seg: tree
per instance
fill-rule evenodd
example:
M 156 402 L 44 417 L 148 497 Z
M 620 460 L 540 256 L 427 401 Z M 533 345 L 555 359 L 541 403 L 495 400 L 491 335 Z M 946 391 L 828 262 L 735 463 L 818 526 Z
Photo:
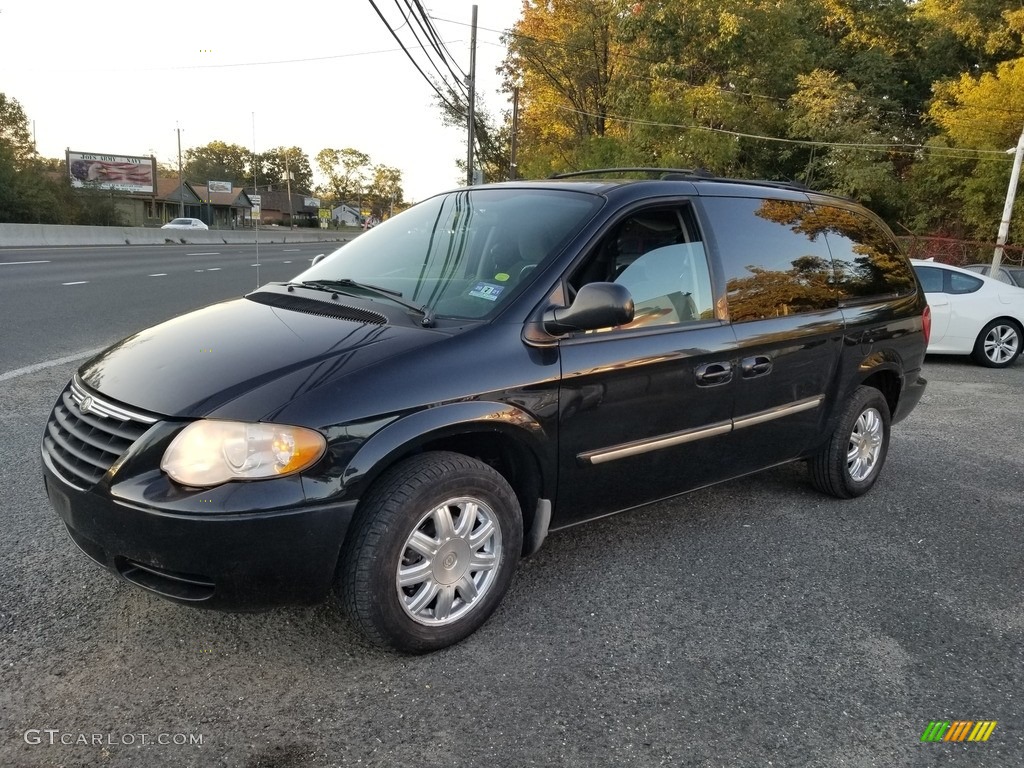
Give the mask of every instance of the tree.
M 545 176 L 554 171 L 578 167 L 594 143 L 599 145 L 609 132 L 608 114 L 612 101 L 620 59 L 616 41 L 618 1 L 612 0 L 524 0 L 523 15 L 510 34 L 504 37 L 509 51 L 503 68 L 509 90 L 513 84 L 521 85 L 520 114 L 521 145 L 524 149 L 520 159 L 523 175 Z
M 204 186 L 210 180 L 229 181 L 236 185 L 252 187 L 254 183 L 254 174 L 253 153 L 242 146 L 215 140 L 205 145 L 188 149 L 184 154 L 184 173 L 187 179 Z M 261 173 L 259 183 L 263 183 Z
M 0 222 L 62 223 L 62 218 L 68 211 L 57 203 L 62 189 L 59 182 L 47 176 L 45 166 L 36 153 L 28 127 L 28 120 L 19 102 L 0 92 Z
M 941 156 L 929 158 L 920 172 L 931 175 L 934 181 L 949 188 L 947 201 L 939 208 L 943 213 L 941 220 L 944 228 L 957 227 L 957 219 L 971 237 L 993 241 L 1004 203 L 1012 156 L 1004 154 L 1007 148 L 1015 146 L 1024 122 L 1024 57 L 997 64 L 995 71 L 976 77 L 964 73 L 959 79 L 936 84 L 930 115 L 942 132 L 936 144 L 954 148 L 980 150 L 972 160 L 952 161 Z M 1024 200 L 1018 198 L 1014 211 L 1016 221 L 1024 214 Z M 1022 232 L 1011 227 L 1011 236 L 1015 231 L 1018 241 Z
M 311 191 L 313 184 L 312 170 L 308 156 L 298 147 L 275 147 L 274 148 L 260 154 L 261 167 L 260 176 L 260 184 L 271 184 L 284 188 L 287 183 L 287 173 L 291 173 L 291 183 L 293 190 Z
M 366 195 L 372 214 L 379 218 L 385 218 L 391 214 L 392 209 L 403 205 L 402 175 L 399 169 L 382 165 L 375 165 L 372 169 L 372 177 L 366 191 Z
M 0 143 L 6 146 L 12 161 L 22 163 L 35 156 L 36 152 L 30 134 L 28 120 L 20 104 L 17 100 L 0 93 Z
M 325 148 L 316 155 L 316 164 L 327 179 L 326 191 L 339 203 L 348 203 L 363 194 L 366 188 L 370 171 L 370 159 L 368 155 L 353 148 L 337 149 Z
M 504 181 L 510 179 L 510 162 L 511 134 L 510 115 L 506 113 L 500 123 L 492 117 L 487 108 L 477 101 L 474 108 L 474 135 L 475 141 L 474 154 L 475 162 L 474 167 L 482 171 L 486 182 Z M 442 113 L 442 120 L 445 125 L 466 131 L 468 120 L 468 100 L 460 94 L 450 93 L 446 99 L 437 98 L 436 102 Z M 466 183 L 466 161 L 464 156 L 454 160 L 461 173 L 456 183 Z

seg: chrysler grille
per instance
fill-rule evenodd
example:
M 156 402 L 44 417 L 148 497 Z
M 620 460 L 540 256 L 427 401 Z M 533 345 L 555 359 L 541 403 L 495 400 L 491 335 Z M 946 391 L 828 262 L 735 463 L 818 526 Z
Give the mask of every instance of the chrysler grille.
M 43 441 L 45 450 L 55 465 L 72 485 L 88 488 L 98 482 L 120 456 L 156 422 L 157 418 L 121 407 L 86 391 L 76 376 L 64 391 L 50 416 Z

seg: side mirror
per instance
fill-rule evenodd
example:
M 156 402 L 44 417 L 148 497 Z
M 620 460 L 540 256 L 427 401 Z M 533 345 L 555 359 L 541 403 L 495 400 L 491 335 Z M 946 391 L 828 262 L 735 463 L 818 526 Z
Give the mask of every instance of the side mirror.
M 312 261 L 311 266 L 315 266 L 317 264 L 325 258 L 327 254 L 321 253 L 314 257 Z
M 634 319 L 634 301 L 628 289 L 620 284 L 599 282 L 586 284 L 581 287 L 572 303 L 569 307 L 553 307 L 546 310 L 543 316 L 544 329 L 551 335 L 560 335 L 575 331 L 593 330 L 627 324 Z

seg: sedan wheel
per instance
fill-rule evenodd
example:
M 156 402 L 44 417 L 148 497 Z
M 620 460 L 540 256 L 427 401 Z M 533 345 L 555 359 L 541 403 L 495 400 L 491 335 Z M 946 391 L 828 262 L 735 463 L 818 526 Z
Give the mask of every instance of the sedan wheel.
M 406 460 L 385 473 L 366 494 L 344 544 L 338 587 L 347 610 L 372 642 L 410 652 L 425 652 L 445 647 L 466 638 L 486 621 L 506 593 L 522 549 L 522 515 L 516 496 L 504 477 L 491 467 L 466 455 L 433 451 Z
M 976 362 L 987 367 L 1002 368 L 1011 365 L 1021 353 L 1021 342 L 1022 334 L 1020 326 L 1009 320 L 997 320 L 989 323 L 980 333 L 975 345 L 973 356 Z

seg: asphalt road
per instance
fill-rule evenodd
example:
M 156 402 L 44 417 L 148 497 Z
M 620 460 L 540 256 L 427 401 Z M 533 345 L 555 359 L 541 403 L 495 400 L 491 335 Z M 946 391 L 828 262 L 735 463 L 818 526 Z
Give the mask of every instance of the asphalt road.
M 202 246 L 168 245 L 68 248 L 0 248 L 0 304 L 4 331 L 0 341 L 0 373 L 112 343 L 133 332 L 189 310 L 241 295 L 266 282 L 289 279 L 307 267 L 316 254 L 335 250 L 337 243 L 260 244 L 236 245 Z
M 839 502 L 813 492 L 799 464 L 552 535 L 538 555 L 522 564 L 503 604 L 484 628 L 459 646 L 420 658 L 368 648 L 334 604 L 259 614 L 220 614 L 172 605 L 118 581 L 95 566 L 71 544 L 43 495 L 37 446 L 50 406 L 78 362 L 23 371 L 0 382 L 0 766 L 580 766 L 1024 766 L 1024 450 L 1024 363 L 996 372 L 948 357 L 928 361 L 928 393 L 909 419 L 896 427 L 888 463 L 876 488 L 862 499 Z M 178 309 L 242 293 L 254 282 L 243 253 L 185 257 L 184 250 L 155 262 L 120 253 L 99 258 L 89 272 L 75 273 L 71 264 L 21 275 L 18 290 L 0 276 L 1 374 L 98 345 Z M 930 720 L 998 720 L 986 743 L 921 743 Z M 284 279 L 299 270 L 283 265 L 262 279 Z

